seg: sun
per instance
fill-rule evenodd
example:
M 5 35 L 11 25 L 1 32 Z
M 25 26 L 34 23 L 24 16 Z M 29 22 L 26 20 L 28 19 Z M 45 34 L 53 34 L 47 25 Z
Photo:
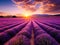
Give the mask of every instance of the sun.
M 24 16 L 27 17 L 31 16 L 31 14 L 29 13 L 24 13 Z
M 30 18 L 31 15 L 27 13 L 25 13 L 24 12 L 23 17 L 26 19 Z
M 27 11 L 23 12 L 23 17 L 27 18 L 31 18 L 29 17 L 32 16 L 32 13 L 31 13 Z

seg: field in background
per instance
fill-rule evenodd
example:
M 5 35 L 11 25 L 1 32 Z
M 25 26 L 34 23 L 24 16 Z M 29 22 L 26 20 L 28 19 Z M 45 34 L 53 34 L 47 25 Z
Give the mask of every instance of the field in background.
M 60 16 L 32 16 L 32 17 L 28 19 L 22 18 L 0 18 L 0 45 L 60 45 Z

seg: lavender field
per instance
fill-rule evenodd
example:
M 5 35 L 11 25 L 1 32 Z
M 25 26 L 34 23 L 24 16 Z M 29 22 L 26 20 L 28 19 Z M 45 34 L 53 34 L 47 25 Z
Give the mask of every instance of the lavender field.
M 38 16 L 34 17 L 32 15 L 32 17 L 28 19 L 20 18 L 0 18 L 0 45 L 60 45 L 60 16 L 42 16 L 36 17 Z

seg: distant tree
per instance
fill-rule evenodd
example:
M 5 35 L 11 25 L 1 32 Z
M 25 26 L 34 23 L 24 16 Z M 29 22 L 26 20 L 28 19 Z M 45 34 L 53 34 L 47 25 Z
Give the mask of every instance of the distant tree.
M 16 16 L 11 16 L 14 18 L 16 18 Z
M 3 18 L 3 16 L 0 16 L 0 18 Z

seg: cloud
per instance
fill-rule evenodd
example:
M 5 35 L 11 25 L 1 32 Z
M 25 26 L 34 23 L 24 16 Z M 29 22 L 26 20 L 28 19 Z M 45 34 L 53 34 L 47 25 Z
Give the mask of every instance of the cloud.
M 46 10 L 46 8 L 49 9 L 45 11 L 47 12 L 51 12 L 50 13 L 52 12 L 55 13 L 59 13 L 60 11 L 60 0 L 47 0 L 47 2 L 44 7 Z M 46 7 L 45 7 L 45 6 L 46 6 Z
M 31 11 L 32 12 L 41 11 L 43 13 L 60 13 L 60 0 L 12 0 L 16 5 L 24 9 L 25 10 Z

